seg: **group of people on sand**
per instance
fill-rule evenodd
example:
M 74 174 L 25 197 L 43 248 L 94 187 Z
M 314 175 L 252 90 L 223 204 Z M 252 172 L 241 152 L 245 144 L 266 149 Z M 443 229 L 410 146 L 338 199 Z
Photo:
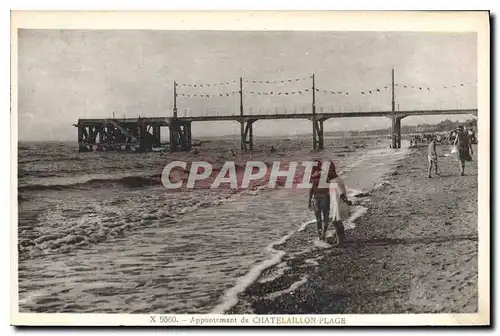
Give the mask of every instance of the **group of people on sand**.
M 318 236 L 320 241 L 326 241 L 326 235 L 329 225 L 331 214 L 332 218 L 332 223 L 335 229 L 336 241 L 335 246 L 342 246 L 345 238 L 345 230 L 343 222 L 349 218 L 349 207 L 353 203 L 348 200 L 345 185 L 342 179 L 336 173 L 335 165 L 331 161 L 327 177 L 328 187 L 320 186 L 323 163 L 319 158 L 313 168 L 311 176 L 311 187 L 309 193 L 308 204 L 309 210 L 314 211 L 316 219 Z
M 465 176 L 465 161 L 472 161 L 473 150 L 472 145 L 472 140 L 469 134 L 465 130 L 464 126 L 459 126 L 456 130 L 456 135 L 453 141 L 453 146 L 455 147 L 457 156 L 458 158 L 461 176 Z M 436 141 L 435 136 L 429 144 L 428 149 L 428 159 L 429 163 L 428 170 L 428 177 L 432 179 L 432 168 L 436 169 L 435 170 L 435 175 L 439 177 L 438 168 L 438 155 L 436 149 Z
M 437 143 L 441 143 L 443 141 L 443 137 L 439 134 L 423 134 L 417 135 L 419 134 L 411 136 L 410 136 L 409 140 L 410 144 L 410 147 L 416 147 L 418 143 L 429 142 L 430 142 L 434 139 Z
M 458 127 L 449 132 L 447 137 L 444 135 L 439 133 L 435 134 L 429 133 L 425 133 L 414 135 L 409 136 L 410 147 L 416 147 L 420 143 L 429 143 L 434 140 L 438 143 L 446 143 L 453 144 L 459 132 L 463 133 L 467 133 L 469 137 L 469 141 L 473 144 L 477 144 L 477 140 L 475 132 L 472 128 L 467 129 L 460 125 L 461 131 L 458 131 Z

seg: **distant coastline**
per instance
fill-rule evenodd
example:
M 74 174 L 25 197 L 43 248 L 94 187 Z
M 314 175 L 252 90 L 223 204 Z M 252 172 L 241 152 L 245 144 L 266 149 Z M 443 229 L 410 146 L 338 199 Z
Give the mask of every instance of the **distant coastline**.
M 448 132 L 454 129 L 459 125 L 466 125 L 466 127 L 471 127 L 477 130 L 477 119 L 471 118 L 473 119 L 468 119 L 464 122 L 454 121 L 447 119 L 436 124 L 423 124 L 404 126 L 401 127 L 401 133 L 404 134 L 425 133 Z M 387 128 L 370 130 L 350 130 L 325 132 L 325 137 L 337 137 L 341 138 L 346 137 L 354 137 L 352 138 L 360 137 L 383 136 L 390 136 L 390 127 Z M 265 139 L 280 137 L 290 139 L 308 137 L 312 136 L 308 133 L 299 133 L 294 135 L 278 135 L 274 136 L 268 135 L 259 135 L 259 138 L 267 138 Z M 200 139 L 217 139 L 221 138 L 226 139 L 239 139 L 240 135 L 238 133 L 233 135 L 228 135 L 206 136 L 200 137 Z

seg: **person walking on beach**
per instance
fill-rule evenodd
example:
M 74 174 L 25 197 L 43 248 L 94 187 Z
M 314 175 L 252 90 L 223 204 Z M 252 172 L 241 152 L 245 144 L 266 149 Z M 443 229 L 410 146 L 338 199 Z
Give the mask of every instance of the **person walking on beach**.
M 330 213 L 330 199 L 329 188 L 320 185 L 321 176 L 322 168 L 322 160 L 316 160 L 316 164 L 313 168 L 311 176 L 311 187 L 309 191 L 308 206 L 309 210 L 314 211 L 316 220 L 318 235 L 319 240 L 323 240 L 323 232 L 327 230 L 323 228 L 328 226 L 329 219 Z
M 319 159 L 316 165 L 313 169 L 311 180 L 312 186 L 309 193 L 309 209 L 314 210 L 317 224 L 318 236 L 321 241 L 325 241 L 330 219 L 330 214 L 332 214 L 333 224 L 336 230 L 337 246 L 343 245 L 345 235 L 342 221 L 348 219 L 349 213 L 349 206 L 353 204 L 347 200 L 345 185 L 336 172 L 335 165 L 331 162 L 327 178 L 329 185 L 327 188 L 319 185 L 322 171 L 322 163 Z
M 456 136 L 454 140 L 454 144 L 456 147 L 459 161 L 461 176 L 465 175 L 464 168 L 465 170 L 465 161 L 472 161 L 473 150 L 469 135 L 465 131 L 465 129 L 462 125 L 457 128 Z
M 437 161 L 438 156 L 436 150 L 436 137 L 434 136 L 428 146 L 428 159 L 429 163 L 428 170 L 428 177 L 432 179 L 432 177 L 431 173 L 433 165 L 435 168 L 435 175 L 439 177 L 438 168 L 438 159 Z
M 334 164 L 332 163 L 329 174 L 331 202 L 330 212 L 332 215 L 332 222 L 335 228 L 336 234 L 336 246 L 343 246 L 345 239 L 345 229 L 343 223 L 345 221 L 350 217 L 350 211 L 349 207 L 353 204 L 348 200 L 347 195 L 346 188 L 343 180 L 337 175 Z M 323 237 L 325 237 L 327 228 L 326 226 L 323 233 Z

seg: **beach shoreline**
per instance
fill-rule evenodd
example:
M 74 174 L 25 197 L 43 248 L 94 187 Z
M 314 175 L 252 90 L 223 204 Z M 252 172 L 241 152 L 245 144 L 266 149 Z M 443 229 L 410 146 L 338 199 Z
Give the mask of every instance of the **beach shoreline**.
M 229 150 L 234 142 L 208 143 L 202 156 L 189 153 L 166 155 L 159 153 L 146 153 L 131 155 L 108 152 L 77 153 L 72 146 L 58 144 L 47 147 L 32 143 L 20 152 L 20 186 L 24 186 L 20 193 L 18 232 L 20 310 L 25 312 L 107 313 L 208 313 L 221 301 L 222 307 L 233 303 L 224 299 L 243 290 L 261 274 L 254 268 L 262 263 L 271 266 L 276 250 L 270 247 L 281 237 L 296 230 L 315 216 L 306 209 L 307 189 L 265 188 L 253 190 L 211 189 L 167 191 L 155 173 L 161 172 L 166 163 L 176 159 L 190 162 L 196 159 L 218 164 L 233 160 L 238 165 L 249 160 L 300 162 L 316 157 L 317 153 L 308 149 L 309 139 L 284 143 L 278 139 L 269 143 L 261 142 L 259 152 L 232 154 Z M 382 173 L 394 156 L 401 156 L 377 140 L 346 140 L 333 142 L 335 146 L 321 154 L 325 159 L 334 160 L 339 172 L 346 171 L 357 180 L 352 186 L 362 190 L 371 183 L 372 175 Z M 374 173 L 371 168 L 366 172 L 367 163 L 378 160 L 380 164 Z M 85 158 L 95 163 L 90 167 L 81 164 Z M 272 155 L 265 150 L 272 146 L 278 151 Z
M 445 156 L 449 151 L 448 146 L 439 146 L 438 151 L 441 176 L 428 179 L 427 174 L 427 154 L 425 148 L 414 148 L 394 169 L 377 188 L 355 201 L 368 207 L 366 214 L 356 220 L 356 228 L 347 231 L 345 248 L 316 248 L 304 253 L 292 253 L 315 239 L 315 227 L 311 224 L 274 249 L 287 252 L 279 264 L 280 270 L 276 276 L 270 276 L 274 267 L 262 272 L 260 278 L 239 295 L 238 303 L 226 313 L 233 314 L 251 313 L 264 314 L 413 313 L 472 313 L 478 310 L 477 162 L 477 156 L 466 165 L 466 176 L 461 177 L 456 157 L 452 155 Z

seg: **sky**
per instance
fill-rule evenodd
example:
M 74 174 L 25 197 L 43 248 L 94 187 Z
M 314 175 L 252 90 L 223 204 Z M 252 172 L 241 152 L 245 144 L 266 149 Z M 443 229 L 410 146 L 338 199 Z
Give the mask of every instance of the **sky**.
M 18 137 L 20 141 L 77 140 L 77 129 L 72 126 L 80 118 L 156 116 L 171 116 L 173 104 L 173 81 L 179 82 L 177 106 L 179 115 L 230 114 L 239 112 L 239 95 L 232 93 L 239 91 L 239 78 L 243 77 L 243 103 L 246 114 L 258 113 L 311 111 L 311 74 L 315 75 L 317 111 L 366 111 L 391 110 L 390 86 L 392 67 L 395 71 L 396 103 L 398 109 L 436 109 L 477 108 L 477 46 L 476 33 L 365 32 L 312 32 L 286 31 L 280 32 L 113 30 L 18 30 Z M 254 135 L 290 135 L 311 132 L 312 126 L 307 120 L 271 121 L 258 121 L 254 127 Z M 375 129 L 389 127 L 391 121 L 386 118 L 344 118 L 327 120 L 324 131 Z M 235 122 L 197 122 L 192 125 L 193 137 L 238 134 L 240 126 Z M 403 118 L 403 125 L 438 122 L 444 119 L 465 120 L 471 116 L 424 116 Z M 210 95 L 201 99 L 187 95 Z M 205 85 L 230 81 L 227 85 Z M 264 81 L 278 81 L 268 85 Z M 270 92 L 274 95 L 256 95 Z

